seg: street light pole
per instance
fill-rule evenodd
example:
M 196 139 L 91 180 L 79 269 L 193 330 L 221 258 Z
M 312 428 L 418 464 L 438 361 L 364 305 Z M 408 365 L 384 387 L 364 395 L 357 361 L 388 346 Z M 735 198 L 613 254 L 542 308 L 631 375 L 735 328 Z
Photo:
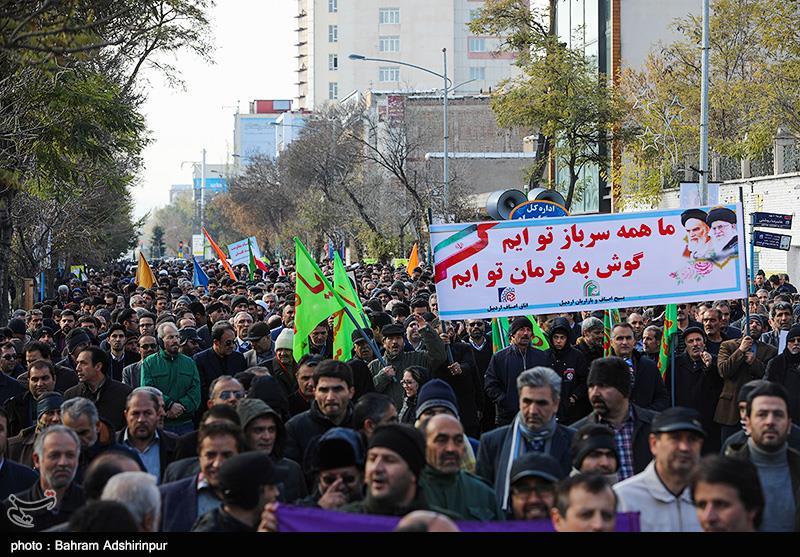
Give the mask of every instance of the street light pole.
M 206 186 L 206 149 L 202 149 L 201 170 L 201 190 L 200 213 L 200 222 L 201 234 L 204 227 L 205 194 Z
M 700 170 L 700 190 L 701 204 L 706 206 L 709 202 L 708 187 L 708 175 L 709 171 L 708 158 L 708 112 L 709 94 L 708 90 L 709 84 L 709 55 L 710 13 L 709 0 L 703 0 L 702 54 L 701 77 L 701 119 L 700 158 L 699 162 Z

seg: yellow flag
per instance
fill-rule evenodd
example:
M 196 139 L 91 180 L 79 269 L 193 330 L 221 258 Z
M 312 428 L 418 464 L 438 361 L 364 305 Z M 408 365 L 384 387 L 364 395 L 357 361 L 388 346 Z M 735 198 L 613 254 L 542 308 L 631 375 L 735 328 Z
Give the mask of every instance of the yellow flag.
M 154 284 L 158 284 L 156 278 L 153 272 L 145 258 L 141 250 L 139 252 L 139 259 L 135 279 L 136 284 L 144 288 L 151 288 Z
M 413 269 L 419 266 L 418 245 L 419 244 L 415 243 L 410 254 L 407 266 L 407 273 L 412 276 Z

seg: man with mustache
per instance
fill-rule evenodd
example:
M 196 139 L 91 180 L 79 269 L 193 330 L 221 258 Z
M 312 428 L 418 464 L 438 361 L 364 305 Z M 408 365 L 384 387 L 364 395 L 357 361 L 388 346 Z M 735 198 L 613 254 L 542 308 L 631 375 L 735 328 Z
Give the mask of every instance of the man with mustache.
M 800 483 L 800 452 L 788 447 L 787 441 L 792 422 L 787 391 L 783 386 L 768 382 L 752 390 L 747 400 L 745 424 L 750 431 L 750 438 L 741 445 L 730 445 L 725 452 L 725 456 L 748 460 L 756 466 L 763 491 L 765 501 L 763 521 L 759 531 L 795 531 L 800 523 L 800 491 L 797 487 Z
M 77 469 L 80 450 L 80 443 L 78 437 L 71 429 L 61 425 L 54 425 L 43 431 L 36 439 L 33 460 L 40 473 L 39 481 L 25 491 L 10 496 L 3 503 L 2 522 L 4 531 L 18 531 L 31 532 L 44 530 L 68 520 L 73 513 L 85 503 L 84 491 L 74 480 Z M 32 527 L 26 528 L 21 526 L 20 522 L 26 522 L 26 515 Z M 12 517 L 16 517 L 17 521 L 12 521 Z
M 630 402 L 630 374 L 628 366 L 622 358 L 614 357 L 597 359 L 592 363 L 587 381 L 590 401 L 594 410 L 588 416 L 572 425 L 577 431 L 589 423 L 601 423 L 609 426 L 615 431 L 615 444 L 619 462 L 618 474 L 621 480 L 643 471 L 652 458 L 648 440 L 651 424 L 656 414 L 652 411 L 640 407 Z
M 465 452 L 464 428 L 458 419 L 447 414 L 439 414 L 423 422 L 420 429 L 426 439 L 426 465 L 420 477 L 420 485 L 429 504 L 446 509 L 468 520 L 501 520 L 503 516 L 492 488 L 478 477 L 460 469 Z
M 555 506 L 557 485 L 563 474 L 560 464 L 554 458 L 549 455 L 538 453 L 528 453 L 514 461 L 510 473 L 510 489 L 509 502 L 510 518 L 517 520 L 542 520 L 549 517 L 551 509 Z

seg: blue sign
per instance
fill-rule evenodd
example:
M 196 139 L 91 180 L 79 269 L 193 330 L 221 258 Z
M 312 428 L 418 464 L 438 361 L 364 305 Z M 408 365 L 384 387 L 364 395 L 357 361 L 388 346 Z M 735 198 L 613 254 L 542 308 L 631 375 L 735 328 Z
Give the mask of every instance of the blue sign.
M 793 216 L 791 215 L 761 212 L 752 212 L 753 224 L 755 226 L 759 226 L 783 229 L 791 229 Z
M 215 175 L 207 175 L 205 181 L 206 193 L 217 193 L 227 191 L 227 183 L 226 178 Z M 193 185 L 194 189 L 199 191 L 202 186 L 202 179 L 198 177 L 199 178 L 193 178 Z
M 568 211 L 562 206 L 556 203 L 549 201 L 536 200 L 524 202 L 513 209 L 509 216 L 509 220 L 533 219 L 540 218 L 560 217 L 569 216 Z
M 776 249 L 788 251 L 790 249 L 791 237 L 792 236 L 759 231 L 755 231 L 753 235 L 753 244 L 756 246 L 771 249 Z

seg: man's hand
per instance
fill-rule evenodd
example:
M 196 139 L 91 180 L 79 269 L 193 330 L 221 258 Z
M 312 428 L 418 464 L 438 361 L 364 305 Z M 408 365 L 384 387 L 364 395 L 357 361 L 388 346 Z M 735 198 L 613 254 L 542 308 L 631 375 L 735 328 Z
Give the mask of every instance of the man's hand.
M 420 329 L 421 329 L 428 325 L 428 324 L 425 320 L 420 314 L 414 313 L 412 316 Z
M 346 493 L 340 491 L 343 485 L 342 477 L 337 477 L 336 481 L 328 487 L 324 494 L 320 498 L 318 503 L 321 508 L 328 510 L 334 510 L 344 505 L 347 501 Z
M 452 375 L 460 375 L 463 371 L 460 365 L 461 364 L 457 362 L 453 362 L 455 363 L 449 365 L 448 368 Z
M 278 508 L 278 503 L 270 503 L 265 506 L 261 516 L 261 520 L 257 530 L 260 532 L 278 532 L 277 510 Z
M 381 369 L 380 373 L 382 373 L 391 378 L 394 378 L 396 374 L 395 370 L 393 366 L 389 365 Z
M 749 352 L 751 348 L 753 343 L 753 339 L 749 336 L 744 336 L 741 340 L 739 350 L 745 354 Z
M 744 358 L 747 365 L 751 365 L 754 361 L 756 358 L 755 354 L 751 351 L 747 351 L 745 354 Z
M 450 336 L 444 333 L 440 333 L 439 336 L 442 341 L 445 345 L 449 345 L 450 343 Z
M 713 356 L 709 353 L 704 351 L 701 356 L 702 362 L 703 360 L 704 367 L 708 367 L 712 364 L 713 360 Z

